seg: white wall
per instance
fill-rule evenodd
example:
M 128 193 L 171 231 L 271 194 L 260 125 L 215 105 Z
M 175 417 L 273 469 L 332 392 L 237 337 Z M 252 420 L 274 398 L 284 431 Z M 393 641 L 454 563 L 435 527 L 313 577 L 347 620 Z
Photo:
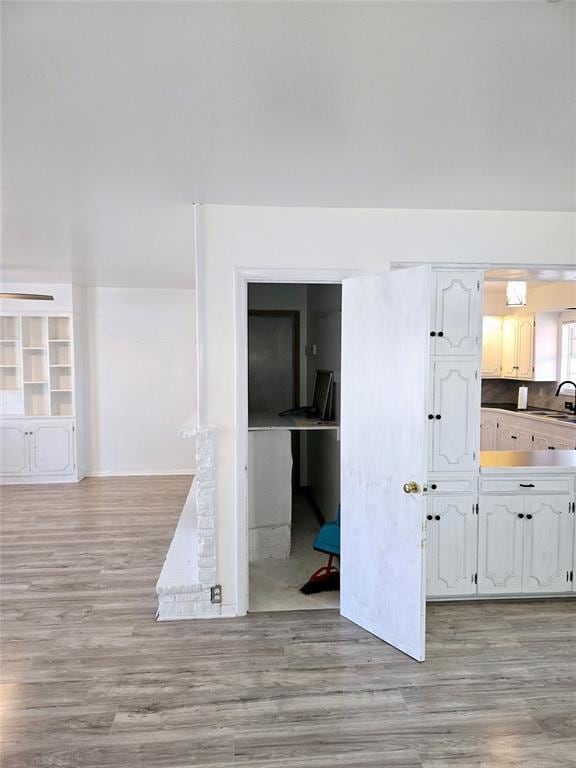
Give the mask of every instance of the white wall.
M 159 474 L 192 472 L 194 462 L 192 442 L 178 438 L 178 429 L 195 407 L 195 291 L 188 289 L 135 289 L 98 287 L 86 289 L 85 320 L 87 347 L 86 405 L 87 417 L 87 473 L 96 475 L 153 473 Z
M 201 243 L 197 257 L 197 289 L 200 303 L 199 356 L 200 372 L 199 415 L 202 425 L 219 426 L 218 442 L 217 497 L 218 582 L 223 585 L 223 608 L 234 611 L 236 582 L 235 467 L 235 270 L 239 268 L 286 268 L 385 271 L 391 262 L 430 262 L 518 264 L 574 264 L 573 214 L 552 212 L 422 211 L 363 209 L 283 208 L 216 206 L 202 206 L 199 213 Z
M 546 284 L 528 283 L 527 290 L 526 306 L 515 308 L 506 306 L 506 291 L 505 284 L 496 288 L 492 287 L 485 291 L 484 298 L 484 313 L 488 315 L 521 314 L 551 311 L 562 311 L 569 307 L 576 307 L 576 281 Z

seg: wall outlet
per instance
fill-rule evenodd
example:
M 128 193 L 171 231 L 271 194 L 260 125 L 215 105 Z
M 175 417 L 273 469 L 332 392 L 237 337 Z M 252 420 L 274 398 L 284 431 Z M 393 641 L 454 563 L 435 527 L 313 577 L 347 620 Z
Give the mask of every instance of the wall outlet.
M 211 587 L 210 592 L 211 599 L 211 603 L 216 604 L 222 604 L 222 586 L 218 584 Z

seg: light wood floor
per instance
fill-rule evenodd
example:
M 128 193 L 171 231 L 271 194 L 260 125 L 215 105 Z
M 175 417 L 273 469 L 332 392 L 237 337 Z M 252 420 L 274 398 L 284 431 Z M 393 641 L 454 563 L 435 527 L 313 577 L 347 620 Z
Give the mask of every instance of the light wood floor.
M 432 605 L 429 610 L 428 660 L 421 666 L 327 610 L 253 615 L 243 619 L 155 623 L 154 584 L 190 481 L 174 478 L 86 480 L 78 486 L 2 488 L 4 597 L 3 644 L 3 768 L 143 768 L 224 767 L 285 768 L 410 768 L 568 768 L 576 765 L 576 602 L 560 600 Z

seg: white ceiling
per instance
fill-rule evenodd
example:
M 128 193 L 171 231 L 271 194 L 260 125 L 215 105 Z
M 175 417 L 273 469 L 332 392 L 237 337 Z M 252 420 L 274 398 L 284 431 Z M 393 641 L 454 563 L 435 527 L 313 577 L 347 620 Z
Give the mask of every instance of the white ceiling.
M 193 281 L 191 201 L 249 204 L 413 208 L 564 210 L 575 208 L 575 94 L 576 7 L 575 3 L 522 2 L 253 2 L 18 2 L 3 2 L 3 170 L 4 202 L 3 263 L 8 275 L 75 279 L 99 284 L 188 285 Z

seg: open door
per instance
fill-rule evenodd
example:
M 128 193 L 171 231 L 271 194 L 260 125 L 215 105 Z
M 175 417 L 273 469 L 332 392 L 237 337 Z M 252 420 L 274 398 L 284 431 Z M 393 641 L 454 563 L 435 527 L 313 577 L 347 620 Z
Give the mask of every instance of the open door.
M 417 660 L 425 660 L 425 499 L 422 492 L 427 472 L 427 412 L 429 365 L 429 329 L 431 298 L 431 268 L 425 266 L 348 279 L 343 282 L 341 413 L 341 614 L 345 617 Z

